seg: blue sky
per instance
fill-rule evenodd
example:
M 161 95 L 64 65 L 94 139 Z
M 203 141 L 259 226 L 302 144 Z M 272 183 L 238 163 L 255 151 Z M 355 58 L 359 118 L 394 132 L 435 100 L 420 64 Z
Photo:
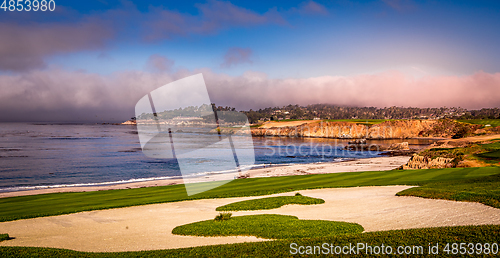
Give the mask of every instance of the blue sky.
M 47 119 L 64 119 L 72 113 L 60 110 L 90 110 L 96 112 L 107 107 L 93 103 L 98 88 L 106 88 L 105 92 L 125 90 L 121 78 L 135 75 L 138 85 L 128 85 L 126 90 L 140 88 L 122 99 L 110 98 L 121 105 L 116 109 L 130 109 L 145 92 L 186 75 L 203 72 L 212 96 L 221 103 L 233 105 L 241 103 L 239 109 L 258 108 L 274 105 L 327 103 L 347 105 L 460 106 L 475 108 L 499 106 L 500 102 L 487 98 L 498 83 L 497 74 L 500 68 L 500 34 L 498 28 L 500 21 L 500 1 L 418 1 L 414 0 L 328 1 L 123 1 L 98 0 L 80 1 L 58 0 L 55 12 L 5 12 L 0 18 L 0 26 L 6 35 L 0 39 L 0 90 L 10 99 L 20 99 L 0 106 L 1 110 L 14 109 L 27 111 L 42 110 L 41 118 L 50 113 Z M 423 99 L 408 102 L 372 99 L 368 96 L 347 101 L 308 96 L 301 98 L 303 87 L 330 93 L 346 88 L 354 92 L 369 92 L 366 88 L 374 87 L 372 91 L 389 93 L 417 87 L 430 91 L 438 88 L 444 94 L 454 87 L 460 90 L 447 98 Z M 240 84 L 270 96 L 282 88 L 292 92 L 285 97 L 242 101 L 216 93 L 239 87 Z M 29 100 L 11 84 L 16 81 L 23 85 L 25 92 L 33 92 L 32 105 L 19 107 L 15 104 Z M 58 96 L 67 91 L 74 95 L 69 103 L 34 96 Z M 60 89 L 67 86 L 57 86 L 59 78 L 73 78 L 79 83 L 77 87 Z M 461 98 L 467 91 L 479 87 L 474 103 Z M 364 76 L 374 76 L 374 86 L 366 85 Z M 83 85 L 80 76 L 95 78 Z M 78 99 L 80 95 L 86 96 L 84 100 Z M 219 86 L 229 81 L 228 86 Z

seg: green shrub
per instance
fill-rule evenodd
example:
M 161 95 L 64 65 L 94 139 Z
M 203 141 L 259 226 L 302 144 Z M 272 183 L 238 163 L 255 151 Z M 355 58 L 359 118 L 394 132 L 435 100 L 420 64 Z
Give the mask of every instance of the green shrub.
M 471 130 L 467 125 L 463 124 L 459 124 L 456 126 L 455 133 L 452 137 L 454 139 L 463 138 L 468 136 L 471 134 Z
M 214 219 L 214 221 L 222 221 L 229 220 L 231 218 L 232 214 L 233 213 L 225 212 L 221 212 L 223 213 L 219 213 L 219 215 L 217 215 Z
M 303 196 L 298 192 L 294 195 L 297 196 Z
M 172 231 L 173 234 L 182 235 L 207 236 L 254 236 L 269 239 L 283 239 L 321 237 L 361 233 L 364 229 L 361 225 L 354 223 L 320 220 L 299 220 L 296 216 L 265 214 L 260 215 L 238 216 L 232 218 L 228 221 L 222 222 L 218 222 L 211 220 L 202 221 L 179 226 L 175 227 Z
M 8 234 L 0 234 L 0 242 L 5 240 L 9 240 L 10 238 Z

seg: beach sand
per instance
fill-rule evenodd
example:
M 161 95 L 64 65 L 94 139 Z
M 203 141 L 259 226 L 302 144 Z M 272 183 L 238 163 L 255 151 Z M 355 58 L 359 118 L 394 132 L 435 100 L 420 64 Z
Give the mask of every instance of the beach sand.
M 308 164 L 298 164 L 286 166 L 271 166 L 266 168 L 262 168 L 250 170 L 243 173 L 223 174 L 216 174 L 200 178 L 186 179 L 186 183 L 191 183 L 233 179 L 243 175 L 250 178 L 259 177 L 289 176 L 296 175 L 334 173 L 349 172 L 372 171 L 383 171 L 397 168 L 402 165 L 407 163 L 410 157 L 404 156 L 395 156 L 393 157 L 381 157 L 361 159 L 348 161 Z M 9 192 L 0 193 L 0 198 L 7 197 L 31 195 L 65 192 L 81 192 L 120 189 L 125 189 L 147 187 L 162 186 L 185 183 L 184 179 L 164 179 L 111 185 L 70 187 L 61 187 L 47 188 L 32 190 Z
M 30 246 L 64 248 L 82 251 L 101 252 L 164 249 L 242 242 L 266 241 L 255 237 L 206 237 L 180 236 L 171 234 L 172 229 L 177 226 L 198 221 L 213 219 L 218 213 L 215 207 L 238 201 L 274 196 L 292 195 L 296 192 L 291 192 L 266 196 L 196 200 L 85 212 L 58 216 L 46 217 L 0 223 L 0 232 L 5 232 L 16 239 L 0 242 L 0 246 Z M 294 215 L 301 219 L 315 219 L 352 222 L 358 223 L 364 227 L 365 231 L 373 231 L 430 227 L 467 225 L 500 224 L 500 210 L 478 203 L 437 200 L 414 197 L 397 197 L 396 193 L 410 187 L 408 186 L 380 186 L 378 187 L 365 187 L 301 190 L 300 193 L 307 196 L 325 199 L 325 203 L 316 205 L 287 205 L 277 209 L 261 211 L 249 211 L 233 212 L 233 216 L 256 214 L 275 214 Z

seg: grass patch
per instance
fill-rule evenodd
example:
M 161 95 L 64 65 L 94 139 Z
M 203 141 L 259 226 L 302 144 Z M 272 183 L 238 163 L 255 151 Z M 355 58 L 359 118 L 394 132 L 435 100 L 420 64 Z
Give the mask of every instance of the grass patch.
M 65 214 L 86 211 L 160 203 L 199 199 L 235 197 L 264 195 L 308 189 L 365 186 L 398 185 L 423 185 L 427 183 L 458 180 L 500 174 L 500 167 L 484 167 L 480 168 L 458 168 L 414 170 L 402 170 L 342 173 L 294 176 L 263 178 L 255 178 L 234 180 L 224 185 L 196 195 L 187 196 L 184 185 L 178 185 L 130 189 L 72 193 L 58 193 L 4 198 L 0 198 L 0 221 L 8 221 L 20 219 Z M 206 183 L 199 183 L 201 188 Z
M 7 234 L 0 234 L 0 242 L 5 240 L 9 240 L 10 238 L 11 237 Z
M 322 236 L 331 236 L 360 233 L 364 230 L 361 225 L 354 223 L 340 222 L 321 220 L 299 220 L 296 216 L 266 214 L 264 215 L 254 215 L 233 217 L 229 220 L 225 221 L 218 221 L 210 220 L 192 223 L 176 227 L 172 231 L 173 234 L 182 235 L 207 236 L 254 236 L 269 239 L 279 239 L 308 238 Z
M 262 210 L 279 208 L 279 207 L 290 204 L 310 205 L 313 204 L 320 204 L 324 203 L 324 200 L 305 196 L 299 196 L 287 196 L 271 197 L 251 200 L 243 201 L 232 203 L 222 206 L 216 208 L 216 211 L 230 211 L 253 210 Z
M 500 119 L 473 119 L 469 120 L 457 120 L 457 121 L 465 123 L 474 124 L 487 125 L 488 123 L 492 127 L 500 126 Z
M 96 257 L 100 258 L 113 257 L 250 257 L 290 257 L 290 243 L 296 243 L 303 246 L 320 246 L 325 243 L 341 246 L 356 243 L 366 243 L 373 246 L 390 245 L 396 253 L 397 246 L 423 246 L 425 255 L 411 255 L 417 257 L 427 257 L 427 247 L 429 243 L 433 245 L 439 243 L 439 254 L 432 257 L 452 257 L 458 255 L 448 254 L 443 251 L 445 243 L 498 243 L 498 236 L 500 232 L 500 225 L 486 225 L 482 226 L 470 226 L 446 227 L 370 232 L 361 234 L 321 237 L 306 239 L 281 240 L 252 243 L 247 243 L 207 246 L 177 249 L 133 252 L 101 253 L 80 252 L 63 249 L 28 247 L 0 247 L 0 257 L 7 257 L 87 257 Z M 350 257 L 371 257 L 375 256 L 363 253 L 356 255 L 350 255 Z
M 287 122 L 302 121 L 308 121 L 308 119 L 284 119 L 280 120 L 274 120 L 270 122 Z
M 495 175 L 471 179 L 442 182 L 436 182 L 424 184 L 423 186 L 414 188 L 407 189 L 396 194 L 399 196 L 413 196 L 436 199 L 443 199 L 459 201 L 479 202 L 496 208 L 500 208 L 500 174 Z

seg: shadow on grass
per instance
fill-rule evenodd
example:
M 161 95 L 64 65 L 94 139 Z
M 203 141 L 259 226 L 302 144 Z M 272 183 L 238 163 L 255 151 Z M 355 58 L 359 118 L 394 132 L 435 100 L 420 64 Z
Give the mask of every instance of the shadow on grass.
M 10 237 L 9 234 L 0 234 L 0 242 L 7 240 L 15 239 L 15 237 Z
M 448 182 L 437 182 L 424 184 L 423 186 L 407 189 L 396 194 L 398 196 L 413 196 L 434 199 L 442 199 L 460 201 L 478 202 L 495 208 L 500 208 L 500 174 L 478 178 L 459 180 Z
M 254 210 L 263 210 L 279 208 L 285 205 L 293 204 L 304 205 L 321 204 L 325 202 L 323 199 L 315 198 L 299 195 L 294 196 L 282 196 L 263 198 L 243 201 L 232 203 L 222 206 L 216 208 L 216 211 L 231 211 Z

